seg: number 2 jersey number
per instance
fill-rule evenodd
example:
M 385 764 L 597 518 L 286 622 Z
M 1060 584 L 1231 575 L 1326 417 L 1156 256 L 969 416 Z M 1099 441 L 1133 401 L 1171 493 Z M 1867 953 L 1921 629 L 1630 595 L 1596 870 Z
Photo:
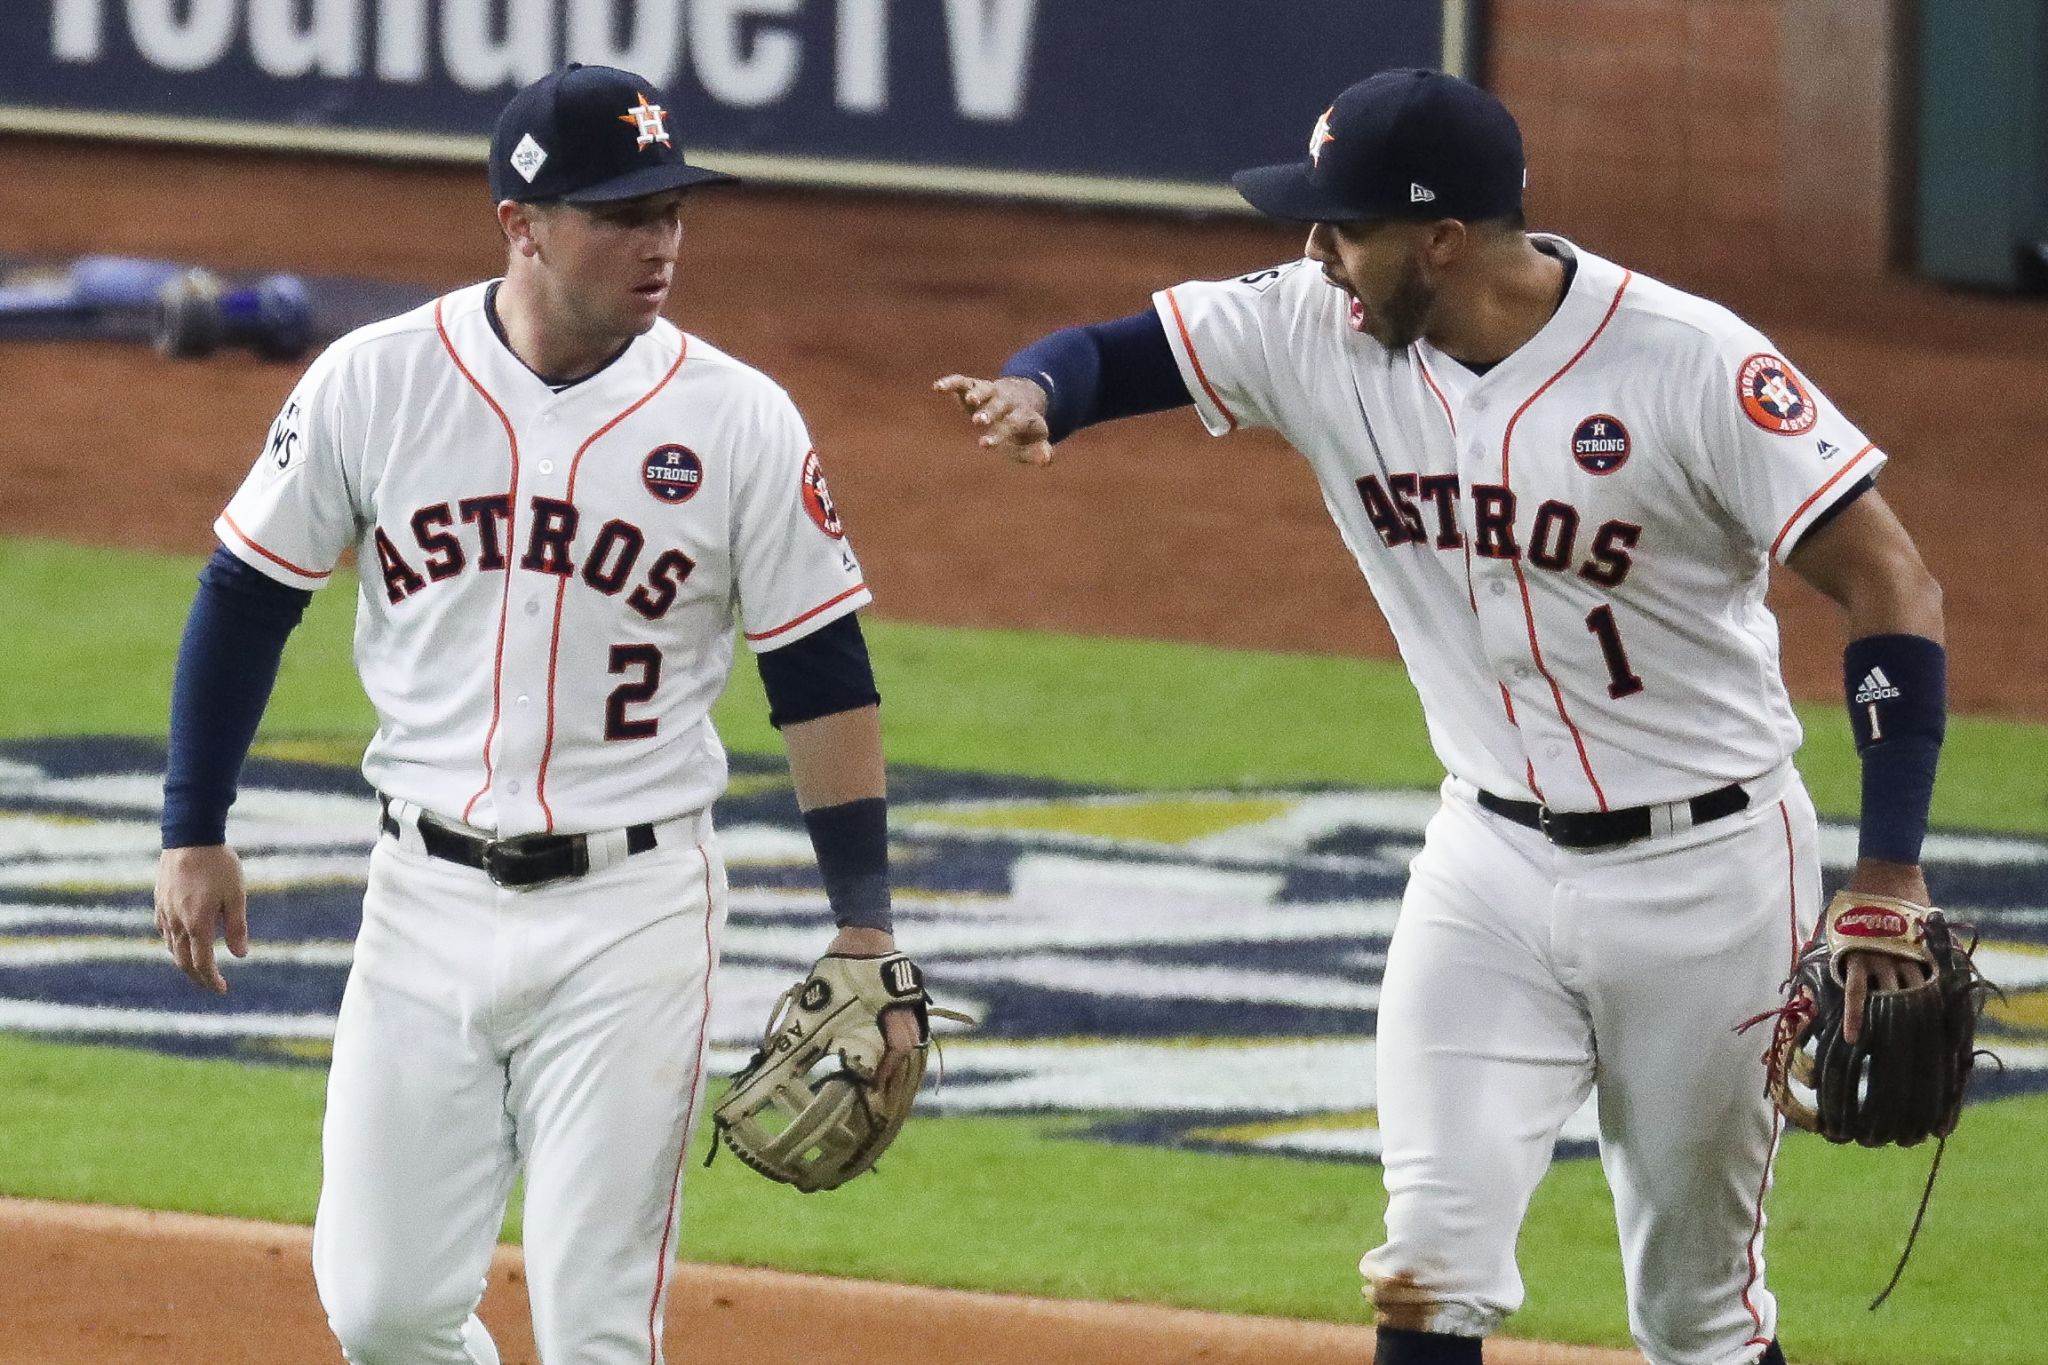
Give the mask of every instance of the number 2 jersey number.
M 613 689 L 606 702 L 604 738 L 611 740 L 650 738 L 658 732 L 658 718 L 628 717 L 626 708 L 649 701 L 659 686 L 662 657 L 660 649 L 652 644 L 615 645 L 610 648 L 608 671 L 614 675 L 633 675 Z

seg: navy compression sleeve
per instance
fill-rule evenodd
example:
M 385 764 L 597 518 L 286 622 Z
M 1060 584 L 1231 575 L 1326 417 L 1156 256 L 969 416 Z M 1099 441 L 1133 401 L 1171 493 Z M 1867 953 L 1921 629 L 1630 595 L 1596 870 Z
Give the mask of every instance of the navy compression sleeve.
M 757 663 L 770 706 L 770 722 L 775 729 L 880 702 L 866 645 L 856 614 L 850 612 L 798 641 L 758 655 Z
M 759 655 L 757 662 L 770 705 L 770 722 L 778 728 L 879 703 L 866 644 L 856 614 L 850 613 L 795 642 Z M 888 863 L 886 798 L 870 797 L 803 812 L 835 923 L 842 927 L 863 927 L 889 931 L 892 926 Z
M 164 848 L 224 843 L 226 819 L 247 753 L 276 678 L 286 639 L 301 617 L 312 593 L 277 583 L 219 547 L 199 575 L 200 586 L 185 627 L 173 681 L 162 834 Z
M 999 374 L 1029 379 L 1047 390 L 1049 401 L 1046 415 L 1051 439 L 1055 443 L 1082 427 L 1119 418 L 1172 409 L 1193 404 L 1158 315 L 1150 310 L 1123 319 L 1064 329 L 1033 342 L 1006 361 Z

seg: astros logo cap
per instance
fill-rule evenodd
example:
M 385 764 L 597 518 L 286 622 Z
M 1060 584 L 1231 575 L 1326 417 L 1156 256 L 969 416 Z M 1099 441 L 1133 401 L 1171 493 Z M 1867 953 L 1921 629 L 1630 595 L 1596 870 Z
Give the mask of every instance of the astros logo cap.
M 1231 182 L 1252 206 L 1271 218 L 1301 222 L 1333 222 L 1388 218 L 1486 220 L 1520 211 L 1526 176 L 1521 132 L 1511 114 L 1492 94 L 1469 82 L 1434 70 L 1396 69 L 1376 74 L 1347 88 L 1316 122 L 1307 154 L 1300 160 L 1239 171 Z
M 673 109 L 650 82 L 622 69 L 572 63 L 526 86 L 508 102 L 498 119 L 492 141 L 489 171 L 490 191 L 494 202 L 560 200 L 577 203 L 617 201 L 684 187 L 734 181 L 734 177 L 687 163 Z

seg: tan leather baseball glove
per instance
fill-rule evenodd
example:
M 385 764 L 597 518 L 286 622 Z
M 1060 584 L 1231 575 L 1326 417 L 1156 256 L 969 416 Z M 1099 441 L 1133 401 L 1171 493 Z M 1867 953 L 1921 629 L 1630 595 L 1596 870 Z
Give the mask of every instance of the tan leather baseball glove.
M 713 1111 L 715 1139 L 753 1169 L 807 1193 L 833 1189 L 871 1168 L 908 1119 L 924 1072 L 933 1015 L 972 1025 L 973 1017 L 932 1005 L 919 968 L 903 953 L 870 958 L 830 955 L 820 958 L 806 978 L 783 993 L 773 1011 L 759 1051 L 733 1079 L 730 1090 Z M 883 1083 L 877 1073 L 885 1048 L 880 1016 L 894 1008 L 914 1011 L 919 1042 L 909 1059 Z

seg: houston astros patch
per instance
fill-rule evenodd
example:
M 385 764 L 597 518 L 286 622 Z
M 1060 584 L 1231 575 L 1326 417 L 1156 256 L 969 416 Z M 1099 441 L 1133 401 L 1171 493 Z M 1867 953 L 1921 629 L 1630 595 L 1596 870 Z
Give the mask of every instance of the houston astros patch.
M 690 448 L 677 444 L 665 444 L 651 451 L 643 462 L 642 476 L 644 485 L 655 498 L 668 503 L 682 503 L 695 495 L 702 483 L 703 467 L 701 459 Z
M 1817 409 L 1808 391 L 1787 362 L 1770 353 L 1758 353 L 1747 358 L 1738 374 L 1738 394 L 1743 411 L 1755 425 L 1775 434 L 1798 435 L 1810 429 L 1818 419 Z
M 1586 418 L 1575 428 L 1572 438 L 1572 454 L 1577 465 L 1588 473 L 1602 475 L 1614 472 L 1626 462 L 1631 452 L 1631 437 L 1619 419 L 1607 414 L 1596 414 Z
M 825 534 L 835 539 L 843 538 L 844 530 L 828 491 L 820 462 L 814 449 L 805 458 L 801 478 L 801 491 L 805 509 L 812 520 Z

